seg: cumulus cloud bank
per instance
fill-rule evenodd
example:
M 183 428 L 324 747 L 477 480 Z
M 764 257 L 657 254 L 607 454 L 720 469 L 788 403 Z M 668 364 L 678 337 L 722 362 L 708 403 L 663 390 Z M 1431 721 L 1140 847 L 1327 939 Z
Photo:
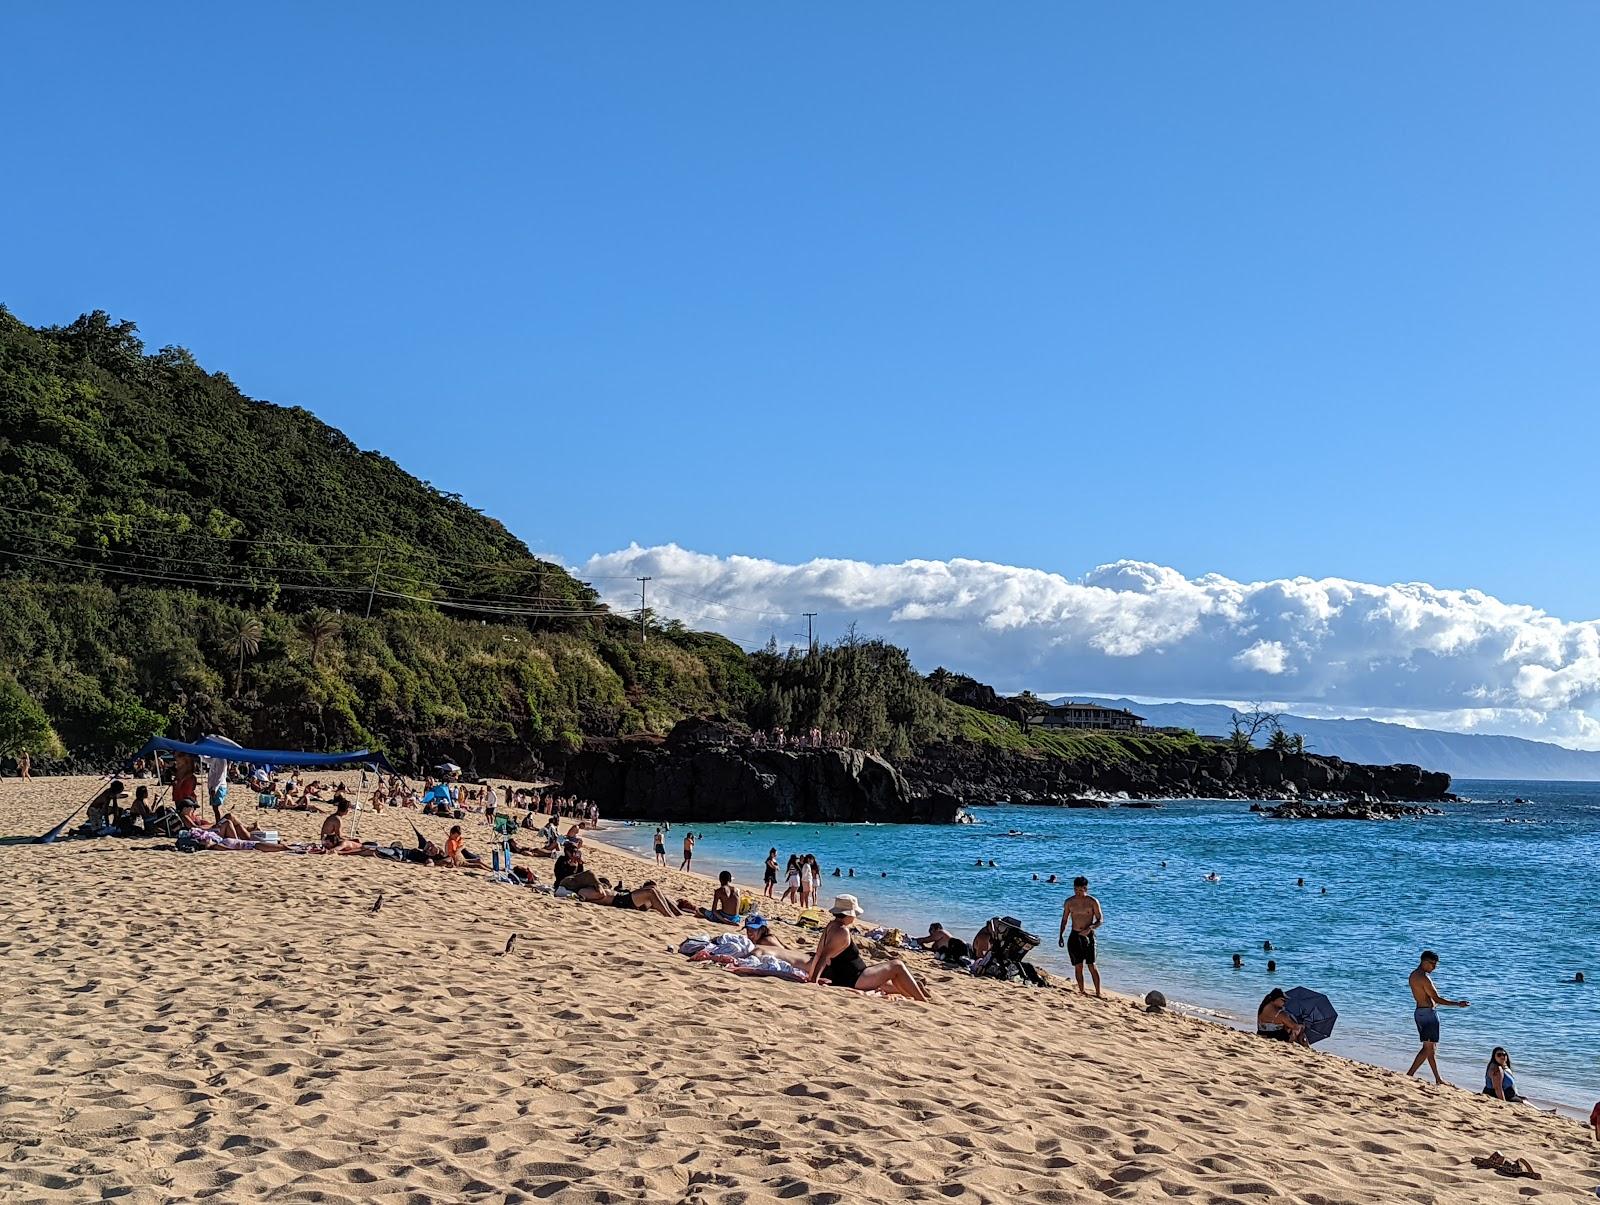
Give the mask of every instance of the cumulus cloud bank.
M 1266 699 L 1332 714 L 1387 716 L 1431 727 L 1513 733 L 1600 748 L 1600 725 L 1591 714 L 1600 698 L 1600 621 L 1569 621 L 1474 590 L 1447 590 L 1421 583 L 1382 585 L 1332 578 L 1299 578 L 1243 583 L 1213 573 L 1191 580 L 1172 568 L 1130 560 L 1099 566 L 1076 580 L 1048 571 L 964 559 L 877 564 L 824 558 L 790 565 L 752 557 L 707 555 L 672 546 L 635 547 L 591 558 L 579 572 L 619 609 L 638 605 L 627 581 L 640 574 L 653 576 L 651 605 L 661 615 L 758 644 L 774 631 L 782 644 L 804 628 L 803 611 L 820 612 L 820 633 L 835 636 L 849 622 L 905 645 L 924 670 L 942 664 L 1011 690 L 1028 687 L 1039 693 L 1106 693 L 1186 699 Z

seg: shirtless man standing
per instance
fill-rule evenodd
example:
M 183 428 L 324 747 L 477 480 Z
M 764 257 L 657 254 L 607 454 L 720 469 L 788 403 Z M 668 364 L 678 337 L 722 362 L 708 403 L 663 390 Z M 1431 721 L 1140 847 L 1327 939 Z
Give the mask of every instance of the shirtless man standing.
M 1440 1022 L 1436 1009 L 1440 1007 L 1469 1007 L 1468 1000 L 1449 1000 L 1439 994 L 1431 979 L 1431 974 L 1438 966 L 1438 955 L 1430 950 L 1424 950 L 1420 956 L 1418 967 L 1410 973 L 1408 982 L 1416 1004 L 1414 1019 L 1421 1042 L 1421 1049 L 1408 1070 L 1407 1075 L 1414 1075 L 1425 1060 L 1439 1085 L 1445 1084 L 1440 1074 L 1435 1057 L 1436 1047 L 1440 1037 Z
M 1058 946 L 1066 946 L 1073 966 L 1079 993 L 1085 995 L 1084 966 L 1088 966 L 1098 997 L 1102 996 L 1100 975 L 1096 963 L 1095 932 L 1103 922 L 1103 914 L 1097 899 L 1088 894 L 1088 879 L 1082 875 L 1074 878 L 1074 894 L 1065 901 L 1058 937 Z
M 692 831 L 685 834 L 683 845 L 683 860 L 679 870 L 686 871 L 691 870 L 695 839 Z

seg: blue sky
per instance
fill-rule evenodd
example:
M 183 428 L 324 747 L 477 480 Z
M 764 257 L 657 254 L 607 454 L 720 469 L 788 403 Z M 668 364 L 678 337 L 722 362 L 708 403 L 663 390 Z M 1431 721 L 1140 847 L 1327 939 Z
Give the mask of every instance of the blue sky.
M 783 6 L 385 5 L 8 6 L 0 16 L 8 178 L 0 193 L 0 300 L 28 322 L 64 322 L 93 307 L 137 320 L 151 346 L 179 342 L 255 396 L 303 406 L 504 520 L 533 546 L 576 562 L 638 542 L 799 563 L 821 555 L 879 563 L 968 557 L 1076 576 L 1124 557 L 1247 582 L 1305 575 L 1476 589 L 1578 620 L 1600 615 L 1600 562 L 1592 556 L 1600 162 L 1599 8 L 1577 4 L 1233 5 Z

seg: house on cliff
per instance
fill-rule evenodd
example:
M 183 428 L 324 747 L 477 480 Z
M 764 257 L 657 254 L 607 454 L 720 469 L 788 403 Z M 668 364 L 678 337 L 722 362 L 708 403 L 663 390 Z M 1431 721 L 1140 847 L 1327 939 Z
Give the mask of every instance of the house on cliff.
M 1142 728 L 1145 719 L 1125 709 L 1067 701 L 1053 704 L 1039 716 L 1039 721 L 1044 727 L 1121 732 L 1133 732 Z

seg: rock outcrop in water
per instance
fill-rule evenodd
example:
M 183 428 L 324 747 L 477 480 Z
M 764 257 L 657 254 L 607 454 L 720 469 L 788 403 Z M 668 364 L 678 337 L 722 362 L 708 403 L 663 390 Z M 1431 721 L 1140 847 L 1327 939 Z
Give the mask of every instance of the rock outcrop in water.
M 1273 819 L 1312 820 L 1382 820 L 1415 818 L 1442 815 L 1440 809 L 1418 804 L 1389 803 L 1355 799 L 1341 803 L 1287 802 L 1273 806 L 1253 804 L 1251 810 Z
M 954 822 L 961 803 L 945 791 L 914 796 L 903 776 L 885 759 L 856 749 L 781 750 L 755 747 L 742 725 L 689 718 L 680 722 L 666 738 L 630 738 L 591 742 L 567 761 L 562 790 L 597 803 L 606 818 L 672 821 Z
M 1275 799 L 1424 803 L 1450 800 L 1450 776 L 1411 765 L 1368 766 L 1310 754 L 1290 754 L 1262 749 L 1241 752 L 1221 744 L 1192 745 L 1115 761 L 1061 760 L 962 742 L 933 746 L 900 766 L 914 792 L 942 794 L 970 805 L 1006 801 L 1083 807 L 1114 796 L 1136 799 L 1174 798 Z

